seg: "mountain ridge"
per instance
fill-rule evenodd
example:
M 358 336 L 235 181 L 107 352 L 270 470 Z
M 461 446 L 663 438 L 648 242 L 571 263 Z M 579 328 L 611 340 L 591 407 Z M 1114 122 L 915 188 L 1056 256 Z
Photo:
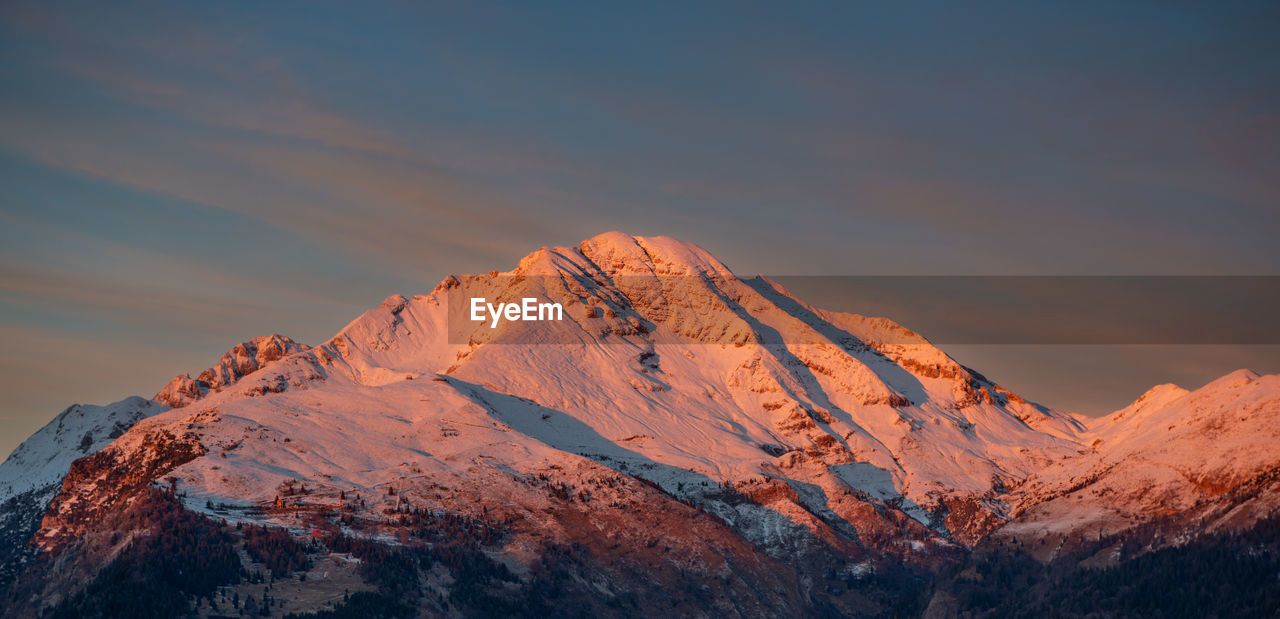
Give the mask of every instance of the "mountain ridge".
M 167 488 L 193 511 L 248 524 L 329 527 L 371 535 L 393 535 L 403 514 L 424 511 L 504 523 L 509 538 L 493 551 L 528 565 L 530 548 L 564 543 L 579 534 L 556 518 L 634 522 L 639 505 L 689 506 L 715 519 L 713 538 L 730 545 L 728 535 L 789 566 L 816 556 L 831 570 L 871 570 L 932 563 L 990 540 L 1082 542 L 1181 513 L 1180 527 L 1243 527 L 1275 510 L 1277 462 L 1257 449 L 1276 438 L 1267 422 L 1280 415 L 1280 377 L 1237 371 L 1194 391 L 1158 385 L 1121 411 L 1085 424 L 1076 416 L 1025 401 L 891 320 L 815 309 L 765 277 L 740 279 L 707 251 L 675 239 L 605 233 L 573 247 L 544 247 L 523 258 L 511 272 L 448 277 L 426 295 L 392 295 L 314 348 L 277 335 L 255 338 L 232 349 L 197 379 L 178 375 L 149 402 L 155 411 L 129 417 L 130 425 L 109 443 L 95 439 L 66 470 L 33 539 L 50 556 L 67 550 L 147 488 Z M 461 330 L 449 318 L 461 290 L 515 298 L 526 294 L 565 300 L 565 323 Z M 1168 445 L 1191 450 L 1213 431 L 1231 438 L 1204 466 L 1180 469 Z M 701 540 L 668 540 L 693 555 L 712 551 Z M 11 457 L 0 468 L 0 480 L 23 467 Z M 1124 496 L 1133 508 L 1110 513 L 1116 496 Z M 1253 420 L 1233 433 L 1226 419 Z M 65 439 L 49 449 L 69 457 Z

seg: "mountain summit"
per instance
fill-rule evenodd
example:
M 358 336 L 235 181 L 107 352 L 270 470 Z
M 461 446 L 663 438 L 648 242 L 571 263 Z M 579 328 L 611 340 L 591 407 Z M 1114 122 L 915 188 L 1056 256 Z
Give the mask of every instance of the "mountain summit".
M 313 349 L 277 334 L 238 345 L 195 379 L 178 375 L 154 397 L 100 412 L 99 428 L 123 406 L 131 412 L 107 445 L 91 432 L 82 444 L 43 438 L 45 457 L 21 449 L 0 467 L 0 481 L 40 469 L 44 483 L 62 482 L 33 503 L 42 516 L 30 536 L 38 555 L 100 567 L 110 553 L 85 553 L 86 543 L 119 547 L 119 516 L 160 488 L 192 510 L 232 522 L 368 539 L 431 539 L 441 524 L 509 567 L 514 588 L 575 564 L 566 591 L 607 589 L 648 613 L 659 610 L 632 594 L 686 580 L 709 588 L 681 600 L 734 614 L 777 614 L 820 603 L 846 613 L 885 611 L 884 604 L 851 589 L 849 583 L 877 571 L 932 564 L 994 539 L 1076 542 L 1178 515 L 1177 526 L 1246 526 L 1275 508 L 1280 377 L 1234 374 L 1196 392 L 1160 386 L 1123 411 L 1095 422 L 1026 401 L 956 361 L 920 336 L 890 320 L 816 309 L 765 277 L 740 278 L 701 247 L 664 237 L 634 237 L 612 231 L 570 247 L 541 248 L 509 272 L 450 277 L 424 296 L 392 296 Z M 531 296 L 563 303 L 565 321 L 506 324 L 493 329 L 459 319 L 460 299 L 481 295 L 491 299 Z M 420 591 L 418 604 L 442 613 L 450 606 Z M 48 590 L 66 582 L 34 579 L 23 586 Z M 438 591 L 459 591 L 443 580 Z
M 217 364 L 201 373 L 193 380 L 189 374 L 178 375 L 151 399 L 174 408 L 180 408 L 202 398 L 210 392 L 232 385 L 245 376 L 251 374 L 292 353 L 308 350 L 307 346 L 280 335 L 271 335 L 252 339 L 236 346 L 223 355 Z

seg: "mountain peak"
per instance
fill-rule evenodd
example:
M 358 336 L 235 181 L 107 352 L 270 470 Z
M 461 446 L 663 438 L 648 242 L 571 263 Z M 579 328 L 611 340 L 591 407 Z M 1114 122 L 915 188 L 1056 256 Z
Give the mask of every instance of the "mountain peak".
M 610 231 L 584 240 L 575 247 L 543 247 L 522 258 L 515 269 L 508 274 L 520 276 L 538 276 L 562 273 L 584 274 L 590 276 L 603 275 L 609 278 L 624 276 L 702 276 L 733 277 L 731 270 L 703 248 L 694 244 L 663 236 L 650 237 L 634 236 L 615 231 Z M 491 276 L 500 273 L 492 270 Z
M 1229 389 L 1242 386 L 1255 381 L 1262 377 L 1258 373 L 1246 368 L 1241 368 L 1216 379 L 1205 385 L 1204 390 L 1213 389 Z
M 117 402 L 101 406 L 86 404 L 74 404 L 65 409 L 47 424 L 17 447 L 0 466 L 0 503 L 21 492 L 45 489 L 61 480 L 73 460 L 97 451 L 120 436 L 140 420 L 168 410 L 167 406 L 136 396 L 131 396 Z
M 1130 406 L 1149 405 L 1155 402 L 1166 402 L 1189 393 L 1189 390 L 1173 383 L 1165 383 L 1154 386 L 1145 392 L 1134 401 Z
M 152 398 L 174 408 L 180 408 L 202 398 L 210 392 L 235 383 L 245 376 L 257 371 L 292 353 L 305 351 L 310 349 L 307 345 L 299 343 L 286 336 L 274 334 L 267 336 L 259 336 L 236 345 L 223 354 L 218 363 L 202 372 L 194 379 L 188 374 L 177 375 Z
M 1166 405 L 1173 401 L 1188 395 L 1190 391 L 1171 382 L 1154 386 L 1149 389 L 1127 406 L 1108 415 L 1099 418 L 1089 425 L 1094 430 L 1112 434 L 1119 428 L 1132 429 L 1138 427 L 1154 411 L 1162 410 Z
M 710 275 L 732 276 L 730 269 L 700 246 L 664 236 L 649 237 L 633 236 L 614 231 L 595 236 L 580 243 L 578 251 L 609 274 Z

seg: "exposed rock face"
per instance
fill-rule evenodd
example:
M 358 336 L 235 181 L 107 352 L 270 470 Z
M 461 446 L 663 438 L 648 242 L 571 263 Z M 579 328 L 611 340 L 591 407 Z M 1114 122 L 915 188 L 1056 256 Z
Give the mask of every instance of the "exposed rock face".
M 37 546 L 46 551 L 55 549 L 80 535 L 114 510 L 127 503 L 152 484 L 180 465 L 190 461 L 208 452 L 193 434 L 175 435 L 168 429 L 158 429 L 132 434 L 125 440 L 74 462 L 63 482 L 62 488 L 50 504 L 35 540 Z
M 234 384 L 244 377 L 266 367 L 290 354 L 309 350 L 308 346 L 281 335 L 257 337 L 237 345 L 224 354 L 216 365 L 203 371 L 194 380 L 189 374 L 177 375 L 152 398 L 173 408 L 181 408 L 204 397 L 211 391 L 215 391 Z

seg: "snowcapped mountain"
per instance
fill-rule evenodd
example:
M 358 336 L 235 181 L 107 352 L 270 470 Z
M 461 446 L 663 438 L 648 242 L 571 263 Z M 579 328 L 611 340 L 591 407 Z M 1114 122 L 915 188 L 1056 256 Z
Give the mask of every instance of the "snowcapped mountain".
M 1112 535 L 1141 523 L 1159 519 L 1178 525 L 1179 530 L 1213 531 L 1239 528 L 1272 514 L 1280 507 L 1280 427 L 1280 375 L 1262 376 L 1240 369 L 1191 392 L 1170 383 L 1154 387 L 1130 405 L 1110 415 L 1094 420 L 1079 439 L 1091 449 L 1078 457 L 1057 462 L 1034 474 L 1009 494 L 1008 501 L 1018 518 L 999 534 L 1027 539 L 1049 538 L 1057 540 Z
M 70 406 L 16 448 L 0 467 L 0 503 L 19 493 L 41 489 L 58 483 L 65 475 L 72 461 L 97 451 L 123 434 L 140 420 L 167 410 L 167 406 L 135 396 L 110 404 L 102 406 L 79 404 Z
M 1031 539 L 1112 534 L 1159 517 L 1193 514 L 1205 527 L 1246 526 L 1275 510 L 1280 377 L 1237 372 L 1194 392 L 1161 385 L 1116 414 L 1093 421 L 1024 401 L 891 320 L 815 309 L 766 277 L 742 278 L 696 245 L 661 237 L 634 237 L 614 232 L 568 247 L 543 248 L 522 259 L 511 272 L 449 277 L 427 295 L 392 296 L 313 349 L 277 334 L 238 345 L 195 379 L 178 375 L 150 401 L 134 398 L 106 407 L 72 407 L 21 446 L 0 469 L 4 493 L 63 480 L 32 540 L 45 555 L 61 556 L 92 543 L 120 544 L 95 533 L 154 487 L 166 488 L 190 509 L 241 523 L 269 523 L 300 532 L 319 530 L 403 540 L 407 521 L 446 514 L 504 532 L 485 550 L 526 575 L 546 563 L 548 548 L 585 547 L 607 590 L 635 587 L 634 566 L 723 583 L 746 599 L 734 614 L 775 613 L 806 606 L 773 580 L 791 578 L 811 601 L 821 582 L 823 603 L 844 614 L 887 609 L 848 584 L 888 565 L 927 564 L 993 538 Z M 538 298 L 563 301 L 565 321 L 488 324 L 459 321 L 467 297 Z M 442 612 L 447 606 L 424 598 L 419 602 Z M 729 603 L 717 596 L 703 608 Z
M 664 238 L 635 238 L 615 233 L 592 238 L 577 248 L 545 248 L 523 259 L 513 272 L 467 279 L 493 289 L 494 296 L 569 299 L 569 321 L 554 326 L 574 332 L 544 345 L 500 345 L 535 327 L 511 322 L 489 332 L 476 328 L 479 343 L 448 343 L 449 281 L 424 297 L 392 297 L 313 351 L 282 338 L 252 341 L 194 380 L 178 376 L 156 399 L 187 406 L 151 420 L 115 446 L 119 452 L 155 433 L 190 434 L 209 452 L 173 471 L 190 495 L 215 502 L 269 503 L 286 480 L 308 481 L 316 493 L 364 492 L 400 481 L 405 467 L 454 471 L 436 451 L 481 453 L 527 475 L 533 462 L 507 461 L 510 451 L 586 456 L 616 469 L 653 470 L 642 476 L 679 497 L 690 493 L 683 486 L 773 487 L 779 489 L 765 507 L 815 531 L 834 524 L 858 530 L 865 506 L 902 511 L 930 531 L 972 540 L 1000 520 L 1002 508 L 992 500 L 999 489 L 1080 448 L 1070 437 L 1082 428 L 1068 415 L 1030 404 L 969 371 L 926 342 L 892 322 L 813 309 L 766 279 L 741 280 L 699 247 Z M 449 425 L 467 417 L 471 428 L 504 428 L 506 448 Z M 219 393 L 223 375 L 237 377 L 258 366 L 261 357 L 276 363 Z
M 16 448 L 0 466 L 0 503 L 18 494 L 59 484 L 74 460 L 94 453 L 122 435 L 142 419 L 189 404 L 208 393 L 233 385 L 246 376 L 293 352 L 304 351 L 308 348 L 282 335 L 254 338 L 235 346 L 222 356 L 217 365 L 201 373 L 196 380 L 185 374 L 177 376 L 150 400 L 135 395 L 105 406 L 78 404 L 70 406 Z

